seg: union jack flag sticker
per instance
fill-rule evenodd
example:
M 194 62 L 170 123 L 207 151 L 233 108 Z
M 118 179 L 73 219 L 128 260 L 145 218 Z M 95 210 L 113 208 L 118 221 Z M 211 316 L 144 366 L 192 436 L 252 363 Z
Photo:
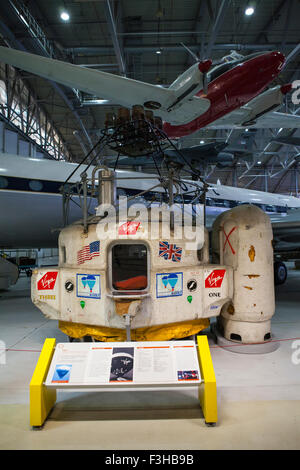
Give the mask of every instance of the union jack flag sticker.
M 171 260 L 174 262 L 180 262 L 181 260 L 182 252 L 182 248 L 178 247 L 174 244 L 170 244 L 166 241 L 161 241 L 163 242 L 159 242 L 159 257 L 163 257 L 166 260 Z

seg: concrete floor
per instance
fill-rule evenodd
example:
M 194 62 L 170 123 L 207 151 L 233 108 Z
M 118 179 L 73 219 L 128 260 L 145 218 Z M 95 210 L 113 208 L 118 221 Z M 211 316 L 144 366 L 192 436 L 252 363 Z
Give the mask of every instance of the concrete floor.
M 98 393 L 59 392 L 56 405 L 42 430 L 33 432 L 29 424 L 29 383 L 45 338 L 54 337 L 60 342 L 66 342 L 67 338 L 58 328 L 56 321 L 47 320 L 32 304 L 30 298 L 30 280 L 23 276 L 9 291 L 0 292 L 0 339 L 10 351 L 0 357 L 0 449 L 61 449 L 146 450 L 255 449 L 300 449 L 300 272 L 291 270 L 286 284 L 276 288 L 276 312 L 272 324 L 273 335 L 280 340 L 278 349 L 272 353 L 251 355 L 231 352 L 215 345 L 212 336 L 209 340 L 217 381 L 219 422 L 215 428 L 206 427 L 197 398 L 197 390 L 164 392 Z

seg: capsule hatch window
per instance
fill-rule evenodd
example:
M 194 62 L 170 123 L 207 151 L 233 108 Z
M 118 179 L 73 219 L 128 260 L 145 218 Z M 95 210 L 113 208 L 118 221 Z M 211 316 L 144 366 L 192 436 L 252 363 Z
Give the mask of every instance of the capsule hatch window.
M 113 292 L 124 293 L 129 293 L 145 291 L 148 287 L 149 277 L 149 251 L 147 247 L 144 243 L 123 243 L 121 244 L 115 244 L 111 247 L 109 255 L 110 257 L 110 285 Z

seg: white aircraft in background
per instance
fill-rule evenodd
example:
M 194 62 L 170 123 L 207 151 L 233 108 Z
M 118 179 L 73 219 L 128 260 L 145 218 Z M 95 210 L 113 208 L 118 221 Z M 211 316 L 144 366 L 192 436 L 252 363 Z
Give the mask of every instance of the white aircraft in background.
M 57 247 L 59 229 L 63 227 L 62 195 L 60 189 L 65 181 L 78 166 L 78 164 L 60 161 L 37 159 L 8 154 L 0 154 L 0 218 L 1 222 L 0 239 L 0 249 L 32 249 Z M 261 207 L 279 226 L 281 221 L 287 220 L 286 214 L 288 210 L 294 209 L 300 218 L 300 199 L 295 197 L 215 184 L 211 184 L 207 192 L 206 223 L 209 228 L 220 213 L 240 204 L 249 203 Z M 133 172 L 122 170 L 117 170 L 117 187 L 119 194 L 132 196 L 158 183 L 157 175 L 153 175 L 153 179 L 125 179 L 135 176 L 152 176 L 147 173 Z M 79 197 L 75 195 L 70 203 L 68 224 L 82 218 L 82 210 L 79 203 Z M 78 182 L 86 165 L 82 165 L 69 180 L 69 184 Z M 6 272 L 11 272 L 7 263 L 2 263 L 2 276 L 7 277 Z M 151 199 L 155 194 L 159 198 L 163 188 L 157 188 L 149 194 Z M 97 203 L 96 199 L 90 207 L 90 213 L 94 216 Z M 90 166 L 87 173 L 90 178 L 94 166 Z
M 287 269 L 284 261 L 300 261 L 300 209 L 294 209 L 292 210 L 288 210 L 284 218 L 276 216 L 275 215 L 272 221 L 273 235 L 274 240 L 273 240 L 275 256 L 274 271 L 276 284 L 283 284 L 287 277 Z
M 60 161 L 37 159 L 8 154 L 0 154 L 0 218 L 1 222 L 0 241 L 0 248 L 46 248 L 57 247 L 58 230 L 53 233 L 52 229 L 59 229 L 63 227 L 62 197 L 60 189 L 71 174 L 78 166 L 78 164 Z M 239 204 L 248 203 L 257 205 L 272 217 L 280 217 L 285 215 L 288 209 L 295 208 L 300 208 L 300 199 L 295 197 L 215 184 L 210 184 L 207 193 L 207 204 L 206 209 L 207 223 L 209 227 L 218 214 Z M 158 184 L 158 175 L 122 170 L 117 170 L 117 187 L 119 194 L 131 196 Z M 75 194 L 70 206 L 69 223 L 82 218 L 82 211 L 78 202 L 79 198 Z M 87 166 L 82 164 L 69 180 L 68 184 L 77 183 L 80 179 L 80 175 Z M 160 187 L 152 191 L 149 200 L 156 193 L 159 198 L 164 189 Z M 90 208 L 91 216 L 95 214 L 94 208 L 98 205 L 96 199 L 94 206 Z M 128 179 L 135 176 L 143 176 L 149 179 Z M 92 166 L 87 170 L 90 177 L 94 167 Z M 201 182 L 192 182 L 202 187 Z M 148 178 L 153 175 L 153 179 Z
M 19 275 L 19 271 L 17 266 L 4 258 L 0 256 L 0 291 L 9 288 L 9 287 L 17 282 Z

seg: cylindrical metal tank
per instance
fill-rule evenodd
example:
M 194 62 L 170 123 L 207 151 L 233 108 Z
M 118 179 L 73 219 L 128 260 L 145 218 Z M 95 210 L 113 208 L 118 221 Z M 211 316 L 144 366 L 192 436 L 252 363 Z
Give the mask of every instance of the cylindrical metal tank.
M 145 111 L 143 106 L 139 105 L 136 105 L 132 106 L 132 118 L 133 120 L 140 119 L 144 120 L 145 118 Z
M 145 116 L 146 120 L 150 122 L 152 124 L 154 124 L 154 118 L 153 111 L 149 110 L 145 110 Z
M 114 127 L 116 122 L 116 117 L 114 113 L 106 113 L 105 124 L 105 128 L 107 128 Z
M 236 207 L 221 214 L 215 221 L 212 228 L 212 245 L 213 261 L 224 265 L 233 267 L 234 288 L 232 301 L 223 307 L 218 322 L 219 331 L 226 339 L 243 343 L 252 343 L 263 342 L 271 339 L 271 319 L 275 311 L 274 279 L 273 272 L 273 249 L 272 244 L 273 234 L 269 217 L 258 207 L 249 204 Z
M 124 107 L 120 107 L 118 111 L 117 121 L 117 125 L 121 125 L 126 123 L 130 121 L 130 111 L 129 109 Z
M 163 129 L 163 122 L 161 118 L 156 116 L 155 115 L 154 122 L 155 126 L 159 129 Z

